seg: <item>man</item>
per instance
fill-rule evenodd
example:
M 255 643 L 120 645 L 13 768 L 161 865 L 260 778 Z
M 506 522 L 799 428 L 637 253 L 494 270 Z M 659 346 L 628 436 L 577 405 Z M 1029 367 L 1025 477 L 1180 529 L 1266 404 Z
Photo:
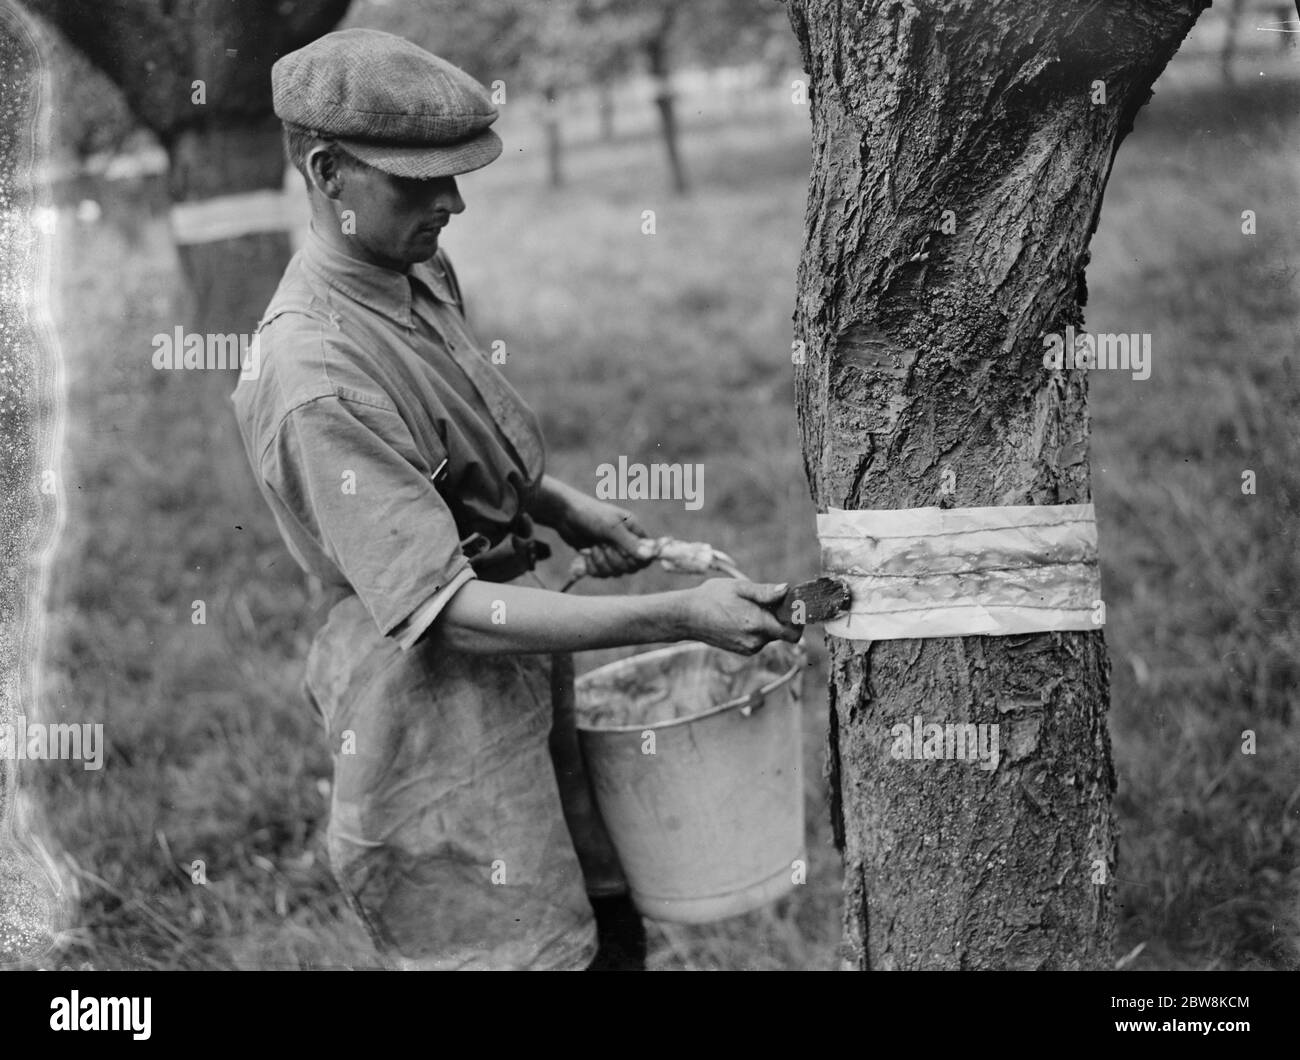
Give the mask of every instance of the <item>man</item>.
M 335 767 L 328 845 L 333 872 L 383 952 L 404 968 L 586 968 L 597 955 L 597 919 L 622 960 L 605 948 L 596 966 L 639 964 L 645 940 L 576 761 L 572 715 L 552 716 L 547 653 L 687 639 L 751 653 L 772 639 L 797 640 L 798 628 L 778 622 L 769 609 L 785 588 L 717 579 L 692 590 L 635 597 L 570 597 L 528 585 L 532 519 L 551 527 L 572 547 L 589 549 L 596 573 L 610 577 L 642 567 L 641 529 L 622 508 L 594 500 L 546 474 L 538 420 L 483 353 L 464 318 L 456 276 L 437 243 L 443 227 L 465 208 L 454 177 L 494 161 L 502 149 L 487 91 L 463 71 L 398 37 L 366 29 L 331 33 L 274 64 L 274 109 L 284 123 L 287 154 L 305 178 L 313 226 L 259 324 L 261 374 L 241 381 L 232 398 L 250 462 L 292 556 L 333 593 L 333 606 L 308 655 L 305 686 L 328 731 Z

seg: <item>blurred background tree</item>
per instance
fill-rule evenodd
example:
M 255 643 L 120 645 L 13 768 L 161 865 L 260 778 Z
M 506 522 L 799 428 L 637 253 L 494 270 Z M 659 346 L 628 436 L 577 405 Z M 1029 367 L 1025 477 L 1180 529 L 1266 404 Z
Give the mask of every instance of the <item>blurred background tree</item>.
M 168 190 L 173 203 L 201 201 L 238 193 L 280 190 L 285 171 L 279 124 L 272 107 L 270 68 L 277 58 L 330 30 L 346 12 L 350 0 L 186 0 L 162 5 L 144 0 L 27 0 L 27 5 L 120 89 L 132 116 L 155 135 L 168 156 Z M 251 333 L 292 253 L 287 231 L 259 232 L 177 247 L 181 267 L 194 301 L 183 325 L 194 334 Z M 154 373 L 154 389 L 184 387 L 204 390 L 203 415 L 210 420 L 212 470 L 226 500 L 224 515 L 231 525 L 239 524 L 255 499 L 243 456 L 233 442 L 233 424 L 226 400 L 235 383 L 229 372 Z
M 546 144 L 548 184 L 558 188 L 564 181 L 562 160 L 563 118 L 567 103 L 578 93 L 590 93 L 596 101 L 601 139 L 613 139 L 615 86 L 638 77 L 649 78 L 672 187 L 678 194 L 688 191 L 688 179 L 681 149 L 673 76 L 679 59 L 711 68 L 730 63 L 768 59 L 783 67 L 793 51 L 789 32 L 779 5 L 745 0 L 540 0 L 485 0 L 470 7 L 451 0 L 357 0 L 347 24 L 380 28 L 404 36 L 459 65 L 488 86 L 503 81 L 507 103 L 526 95 L 538 104 Z
M 133 135 L 142 132 L 143 128 L 120 91 L 107 75 L 60 35 L 49 33 L 50 65 L 57 72 L 60 98 L 53 117 L 52 144 L 56 162 L 60 167 L 97 168 L 103 158 L 124 150 Z

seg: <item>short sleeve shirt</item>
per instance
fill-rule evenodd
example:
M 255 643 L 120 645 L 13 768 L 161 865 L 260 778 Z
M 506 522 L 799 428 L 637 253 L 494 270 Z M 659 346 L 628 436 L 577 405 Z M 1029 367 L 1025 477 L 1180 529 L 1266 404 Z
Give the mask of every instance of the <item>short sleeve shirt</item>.
M 429 601 L 473 576 L 459 543 L 477 532 L 496 545 L 530 504 L 544 472 L 544 450 L 538 420 L 484 352 L 467 324 L 453 270 L 443 252 L 403 273 L 356 260 L 331 247 L 313 229 L 303 249 L 293 257 L 258 329 L 258 371 L 241 380 L 232 397 L 247 454 L 288 548 L 302 568 L 326 584 L 354 591 L 384 635 L 396 635 L 418 610 L 427 622 Z

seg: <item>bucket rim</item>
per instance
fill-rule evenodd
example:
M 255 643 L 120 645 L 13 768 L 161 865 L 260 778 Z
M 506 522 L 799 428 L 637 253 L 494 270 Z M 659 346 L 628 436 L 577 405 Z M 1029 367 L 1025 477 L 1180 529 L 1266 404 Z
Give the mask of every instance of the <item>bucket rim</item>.
M 692 723 L 727 711 L 749 707 L 751 711 L 762 704 L 766 697 L 794 679 L 807 666 L 808 656 L 801 643 L 788 644 L 794 658 L 793 666 L 769 683 L 743 696 L 729 700 L 687 717 L 670 719 L 655 724 L 631 724 L 594 726 L 583 722 L 580 710 L 576 711 L 575 725 L 578 731 L 594 733 L 636 733 L 661 730 Z M 575 699 L 578 687 L 584 679 L 610 668 L 618 667 L 630 662 L 707 651 L 725 651 L 702 642 L 693 641 L 635 654 L 604 665 L 579 676 L 575 679 Z

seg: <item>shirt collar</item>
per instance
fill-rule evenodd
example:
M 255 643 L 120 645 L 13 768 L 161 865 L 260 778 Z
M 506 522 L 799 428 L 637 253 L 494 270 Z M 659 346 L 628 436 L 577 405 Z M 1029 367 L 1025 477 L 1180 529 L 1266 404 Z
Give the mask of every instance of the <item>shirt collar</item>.
M 315 275 L 328 285 L 339 290 L 364 305 L 406 326 L 412 326 L 412 287 L 407 273 L 368 263 L 344 254 L 329 245 L 317 231 L 313 222 L 302 250 L 304 264 Z

